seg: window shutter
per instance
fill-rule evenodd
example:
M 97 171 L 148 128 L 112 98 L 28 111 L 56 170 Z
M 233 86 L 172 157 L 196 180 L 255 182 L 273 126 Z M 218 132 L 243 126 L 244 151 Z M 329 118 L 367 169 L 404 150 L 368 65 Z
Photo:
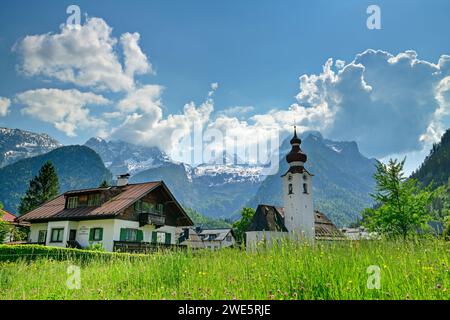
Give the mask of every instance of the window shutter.
M 103 239 L 103 228 L 100 228 L 99 233 L 100 233 L 99 237 L 99 241 L 102 241 Z
M 89 241 L 93 241 L 94 237 L 94 228 L 90 228 L 89 237 Z
M 157 232 L 152 232 L 151 242 L 153 243 L 157 243 Z
M 141 230 L 137 230 L 137 241 L 141 242 L 142 240 L 143 242 L 143 231 Z
M 171 244 L 171 233 L 165 233 L 165 244 Z
M 120 231 L 120 241 L 126 241 L 126 230 L 125 228 L 121 228 Z

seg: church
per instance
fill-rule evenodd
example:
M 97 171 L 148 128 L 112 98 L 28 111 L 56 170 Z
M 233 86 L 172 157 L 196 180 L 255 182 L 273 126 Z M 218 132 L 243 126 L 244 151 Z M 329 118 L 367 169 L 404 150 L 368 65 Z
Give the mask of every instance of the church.
M 305 164 L 307 161 L 307 156 L 301 149 L 301 140 L 297 135 L 296 128 L 294 125 L 294 137 L 290 140 L 291 150 L 285 158 L 289 165 L 288 171 L 281 176 L 283 183 L 283 201 L 284 207 L 279 207 L 263 204 L 258 205 L 253 220 L 246 233 L 246 244 L 247 248 L 251 248 L 261 241 L 268 243 L 284 238 L 288 238 L 292 240 L 315 242 L 313 240 L 332 240 L 343 239 L 343 235 L 326 215 L 314 209 L 313 204 L 313 192 L 312 181 L 314 175 L 305 168 Z

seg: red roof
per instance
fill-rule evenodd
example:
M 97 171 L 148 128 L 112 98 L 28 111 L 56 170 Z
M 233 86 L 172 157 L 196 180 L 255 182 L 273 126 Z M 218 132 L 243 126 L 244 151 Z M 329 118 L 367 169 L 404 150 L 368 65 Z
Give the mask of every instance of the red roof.
M 16 216 L 2 209 L 0 209 L 0 216 L 3 216 L 0 219 L 4 221 L 11 222 L 13 222 L 16 218 Z

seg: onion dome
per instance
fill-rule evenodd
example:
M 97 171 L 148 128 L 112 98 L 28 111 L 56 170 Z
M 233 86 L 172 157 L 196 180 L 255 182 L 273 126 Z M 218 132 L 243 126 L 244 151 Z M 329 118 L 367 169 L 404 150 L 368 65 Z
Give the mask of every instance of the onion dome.
M 294 136 L 290 141 L 292 148 L 291 150 L 286 157 L 286 160 L 289 164 L 293 162 L 300 162 L 304 163 L 307 161 L 307 157 L 305 153 L 300 149 L 301 139 L 297 137 L 296 128 L 294 125 Z

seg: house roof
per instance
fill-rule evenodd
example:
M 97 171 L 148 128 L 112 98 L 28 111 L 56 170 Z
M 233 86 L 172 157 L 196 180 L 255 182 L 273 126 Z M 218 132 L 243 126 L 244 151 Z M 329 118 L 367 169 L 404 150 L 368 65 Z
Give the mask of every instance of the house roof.
M 77 190 L 69 191 L 45 203 L 39 207 L 18 218 L 21 221 L 28 221 L 63 220 L 80 220 L 104 218 L 114 217 L 122 213 L 125 209 L 144 196 L 158 187 L 163 187 L 172 198 L 183 214 L 192 225 L 193 223 L 162 181 L 151 182 L 135 184 L 130 184 L 122 186 L 99 189 L 100 188 Z M 118 193 L 114 195 L 107 201 L 100 206 L 94 207 L 81 207 L 70 209 L 65 209 L 65 196 L 83 193 L 87 193 L 101 190 L 109 190 Z
M 288 232 L 284 224 L 284 211 L 282 207 L 275 207 L 275 206 L 260 204 L 257 208 L 251 224 L 247 231 L 269 231 Z
M 343 239 L 345 238 L 343 234 L 326 215 L 316 210 L 314 213 L 315 215 L 315 238 L 318 240 L 330 240 Z
M 0 209 L 0 219 L 7 222 L 14 222 L 16 218 L 16 216 L 6 211 L 7 210 Z
M 201 249 L 206 247 L 202 240 L 193 227 L 189 227 L 187 228 L 177 228 L 177 233 L 178 237 L 180 240 L 180 245 L 183 245 L 188 246 L 193 249 Z
M 259 205 L 255 213 L 252 223 L 246 231 L 268 231 L 287 232 L 284 222 L 284 209 L 281 207 L 277 207 L 269 205 Z M 315 239 L 322 240 L 343 238 L 342 234 L 329 218 L 324 214 L 318 211 L 315 211 Z
M 233 233 L 231 228 L 222 228 L 220 229 L 204 229 L 200 232 L 197 234 L 201 237 L 205 237 L 202 239 L 206 241 L 210 240 L 221 241 L 225 239 L 225 238 L 230 232 Z M 213 239 L 210 239 L 211 234 L 212 235 L 216 235 L 217 236 Z

